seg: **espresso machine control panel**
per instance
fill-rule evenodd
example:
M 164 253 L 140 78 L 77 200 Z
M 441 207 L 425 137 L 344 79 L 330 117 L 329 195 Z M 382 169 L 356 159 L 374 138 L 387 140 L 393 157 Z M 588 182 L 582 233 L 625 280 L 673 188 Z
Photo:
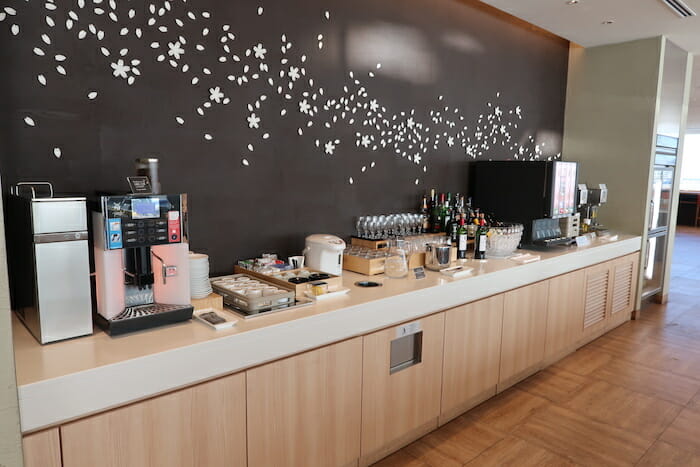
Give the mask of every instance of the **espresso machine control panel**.
M 106 236 L 104 245 L 107 250 L 182 243 L 184 195 L 121 195 L 119 196 L 102 196 L 101 201 Z

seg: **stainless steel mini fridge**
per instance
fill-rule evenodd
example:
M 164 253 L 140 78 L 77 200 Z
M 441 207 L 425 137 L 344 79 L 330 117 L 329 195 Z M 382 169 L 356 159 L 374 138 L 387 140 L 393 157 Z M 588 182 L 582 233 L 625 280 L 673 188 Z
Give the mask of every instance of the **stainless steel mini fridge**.
M 92 304 L 88 238 L 86 197 L 54 197 L 52 187 L 48 184 L 20 184 L 15 186 L 7 201 L 6 223 L 8 263 L 12 308 L 39 342 L 43 344 L 80 336 L 92 333 Z M 43 197 L 40 193 L 45 185 L 49 190 Z

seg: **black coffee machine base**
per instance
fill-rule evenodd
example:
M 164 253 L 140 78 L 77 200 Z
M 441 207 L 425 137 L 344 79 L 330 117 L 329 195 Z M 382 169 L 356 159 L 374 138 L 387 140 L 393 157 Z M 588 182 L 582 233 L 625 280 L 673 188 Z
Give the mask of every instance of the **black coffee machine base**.
M 119 315 L 113 319 L 109 320 L 98 314 L 95 315 L 98 326 L 104 330 L 109 336 L 116 336 L 167 325 L 190 320 L 193 314 L 194 308 L 190 306 L 158 304 L 147 305 L 127 308 Z

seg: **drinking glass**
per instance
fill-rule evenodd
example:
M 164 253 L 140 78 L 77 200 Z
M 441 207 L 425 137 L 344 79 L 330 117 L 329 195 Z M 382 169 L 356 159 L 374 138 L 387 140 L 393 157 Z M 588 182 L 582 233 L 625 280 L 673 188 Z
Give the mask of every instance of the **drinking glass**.
M 386 258 L 384 266 L 385 268 L 385 275 L 390 278 L 402 278 L 407 276 L 408 272 L 408 265 L 406 253 L 402 240 L 392 240 L 386 254 Z

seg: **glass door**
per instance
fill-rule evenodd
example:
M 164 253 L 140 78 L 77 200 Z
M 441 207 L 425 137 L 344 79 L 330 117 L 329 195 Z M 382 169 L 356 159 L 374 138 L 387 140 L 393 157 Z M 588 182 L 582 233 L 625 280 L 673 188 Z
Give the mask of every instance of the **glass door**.
M 644 282 L 642 296 L 644 298 L 657 293 L 662 290 L 663 284 L 664 268 L 666 257 L 667 235 L 665 231 L 660 233 L 652 234 L 648 237 L 647 242 L 646 256 L 644 262 Z
M 653 180 L 652 180 L 649 223 L 649 231 L 654 232 L 659 230 L 668 228 L 671 207 L 674 173 L 674 168 L 670 167 L 663 167 L 656 166 L 654 170 Z

